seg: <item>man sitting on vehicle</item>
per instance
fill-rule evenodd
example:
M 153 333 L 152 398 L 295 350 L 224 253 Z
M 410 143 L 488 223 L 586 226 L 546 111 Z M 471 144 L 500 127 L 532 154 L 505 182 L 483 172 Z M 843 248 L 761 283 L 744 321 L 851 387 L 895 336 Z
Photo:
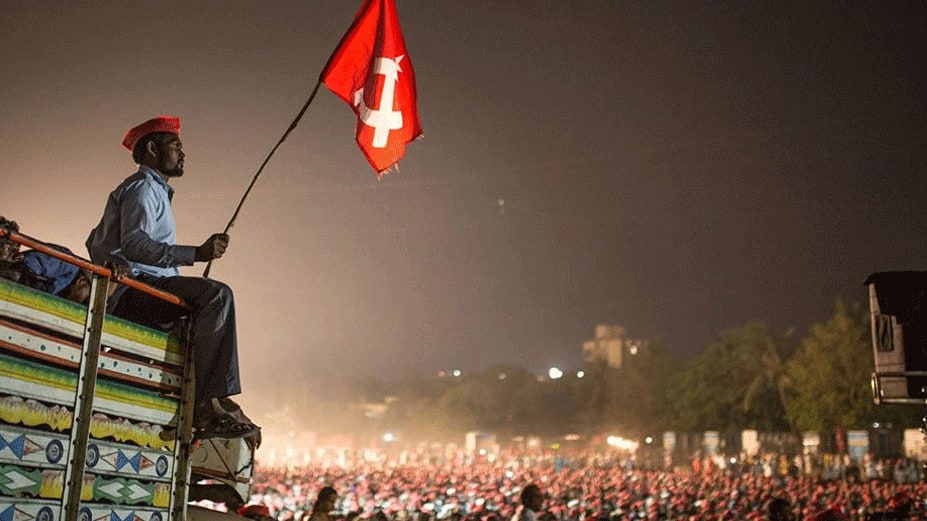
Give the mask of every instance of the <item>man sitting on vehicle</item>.
M 198 438 L 250 438 L 259 435 L 259 427 L 248 421 L 229 397 L 241 392 L 237 348 L 234 298 L 230 287 L 220 282 L 202 277 L 180 276 L 179 266 L 190 266 L 197 262 L 208 262 L 223 256 L 228 244 L 228 234 L 215 233 L 199 246 L 176 244 L 176 227 L 172 207 L 174 190 L 168 182 L 183 175 L 185 154 L 179 134 L 181 121 L 175 117 L 159 116 L 128 130 L 121 144 L 130 152 L 139 169 L 123 181 L 108 197 L 101 220 L 88 237 L 86 244 L 92 260 L 97 263 L 109 261 L 128 266 L 132 276 L 145 283 L 176 295 L 186 302 L 192 310 L 190 342 L 194 356 L 196 399 L 194 422 Z M 113 314 L 130 320 L 155 325 L 174 320 L 187 312 L 141 292 L 128 289 L 119 299 Z

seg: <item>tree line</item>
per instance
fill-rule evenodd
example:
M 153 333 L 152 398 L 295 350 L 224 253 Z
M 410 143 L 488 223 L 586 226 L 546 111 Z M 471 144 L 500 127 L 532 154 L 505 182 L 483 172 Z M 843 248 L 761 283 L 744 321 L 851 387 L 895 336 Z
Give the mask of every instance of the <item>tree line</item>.
M 461 431 L 487 431 L 501 436 L 558 436 L 570 433 L 585 435 L 616 433 L 628 437 L 656 435 L 663 431 L 694 432 L 713 430 L 732 433 L 751 428 L 763 432 L 832 432 L 836 429 L 866 429 L 876 422 L 898 428 L 919 426 L 922 410 L 908 406 L 874 405 L 870 383 L 873 361 L 868 311 L 857 303 L 838 301 L 830 317 L 798 335 L 794 330 L 777 331 L 758 320 L 721 332 L 711 344 L 690 358 L 675 357 L 665 345 L 653 342 L 633 355 L 625 355 L 621 368 L 612 368 L 600 363 L 586 363 L 581 379 L 569 373 L 558 379 L 543 378 L 515 366 L 494 366 L 477 373 L 455 377 L 411 372 L 391 382 L 353 382 L 354 401 L 368 406 L 329 405 L 349 412 L 342 421 L 327 421 L 329 427 L 361 432 L 397 432 L 411 440 L 459 439 Z

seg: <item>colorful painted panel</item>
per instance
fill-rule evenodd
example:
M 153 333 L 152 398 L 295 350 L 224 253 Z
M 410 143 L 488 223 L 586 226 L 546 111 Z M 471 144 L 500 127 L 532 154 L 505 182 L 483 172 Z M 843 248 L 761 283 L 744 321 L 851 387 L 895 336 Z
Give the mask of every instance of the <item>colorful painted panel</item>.
M 46 500 L 39 500 L 23 498 L 12 498 L 0 497 L 0 521 L 59 521 L 63 520 L 58 502 Z M 170 519 L 169 512 L 165 509 L 126 507 L 111 505 L 82 504 L 78 516 L 78 521 L 166 521 Z
M 112 439 L 118 442 L 132 442 L 144 448 L 174 450 L 174 430 L 142 422 L 135 422 L 121 418 L 110 418 L 103 414 L 97 413 L 92 416 L 90 431 L 91 437 L 97 439 Z M 25 399 L 19 396 L 1 396 L 0 401 L 0 420 L 11 425 L 23 425 L 27 427 L 46 426 L 58 432 L 66 432 L 70 430 L 72 413 L 69 409 L 61 405 L 47 405 L 31 399 Z
M 68 365 L 76 370 L 80 362 L 82 354 L 82 347 L 74 342 L 56 338 L 33 331 L 25 327 L 0 320 L 0 348 L 4 347 L 24 355 Z M 177 371 L 165 371 L 156 365 L 140 362 L 108 352 L 101 352 L 100 357 L 99 370 L 101 375 L 137 384 L 146 385 L 173 392 L 178 392 L 182 384 L 182 375 Z
M 86 465 L 89 470 L 131 477 L 141 477 L 154 480 L 170 480 L 173 469 L 173 454 L 163 451 L 148 450 L 104 441 L 90 440 L 86 461 Z M 0 463 L 9 464 L 26 464 L 43 467 L 52 466 L 65 468 L 69 438 L 64 435 L 15 427 L 7 425 L 0 425 Z
M 154 483 L 137 480 L 90 474 L 84 474 L 81 495 L 81 501 L 106 501 L 116 504 L 128 504 L 132 505 L 143 504 L 164 507 L 168 506 L 170 498 L 170 483 Z M 49 499 L 61 499 L 65 473 L 63 469 L 36 469 L 32 470 L 22 467 L 0 465 L 0 493 L 7 495 L 38 497 Z
M 78 338 L 83 338 L 83 330 L 86 319 L 86 308 L 76 303 L 5 280 L 0 279 L 0 315 L 21 320 Z M 177 366 L 182 365 L 183 358 L 179 340 L 174 336 L 107 315 L 102 340 L 103 345 L 155 360 L 160 360 Z
M 63 405 L 72 404 L 77 384 L 77 377 L 76 373 L 0 354 L 0 393 L 21 396 Z M 177 400 L 168 398 L 157 392 L 138 388 L 105 379 L 98 379 L 96 383 L 94 406 L 95 410 L 109 415 L 144 421 L 160 425 L 169 425 L 173 423 L 178 404 Z

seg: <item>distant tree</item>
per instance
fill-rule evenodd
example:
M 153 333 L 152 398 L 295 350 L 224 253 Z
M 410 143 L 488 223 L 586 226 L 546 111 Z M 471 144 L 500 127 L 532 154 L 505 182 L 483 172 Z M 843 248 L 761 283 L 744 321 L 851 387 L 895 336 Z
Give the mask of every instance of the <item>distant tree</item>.
M 443 420 L 437 412 L 439 398 L 453 385 L 450 378 L 440 378 L 433 374 L 425 374 L 415 370 L 411 370 L 401 377 L 388 385 L 382 400 L 389 403 L 381 422 L 384 428 L 403 433 L 405 439 L 423 441 L 438 440 L 447 438 L 448 429 Z
M 667 426 L 672 415 L 668 407 L 667 392 L 678 370 L 678 362 L 661 343 L 653 342 L 640 348 L 633 354 L 625 353 L 621 368 L 612 368 L 601 362 L 593 362 L 586 365 L 584 378 L 575 381 L 575 396 L 576 412 L 573 416 L 577 431 L 588 433 L 613 432 L 632 437 L 657 432 Z
M 670 388 L 670 396 L 675 397 L 673 427 L 678 430 L 689 431 L 715 430 L 724 431 L 737 431 L 747 428 L 766 430 L 782 430 L 787 426 L 782 405 L 777 396 L 777 386 L 785 382 L 777 376 L 776 364 L 780 363 L 784 353 L 775 334 L 763 322 L 751 322 L 741 327 L 722 332 L 717 340 L 688 363 L 682 371 L 675 385 Z
M 796 350 L 792 330 L 783 335 L 778 335 L 764 327 L 758 325 L 756 341 L 761 342 L 755 375 L 744 393 L 743 408 L 753 420 L 753 426 L 758 430 L 776 432 L 794 429 L 785 413 L 785 409 L 792 382 L 787 370 L 787 363 Z
M 500 429 L 501 432 L 513 435 L 539 435 L 552 436 L 561 435 L 577 429 L 573 419 L 576 409 L 576 380 L 567 376 L 556 380 L 545 379 L 519 369 L 513 376 L 511 372 L 505 381 L 505 387 L 512 397 L 507 404 L 508 411 L 506 429 Z
M 454 384 L 444 392 L 436 404 L 441 416 L 449 428 L 462 432 L 473 430 L 479 430 L 510 434 L 536 431 L 554 412 L 544 404 L 545 395 L 536 378 L 524 370 L 506 366 L 495 366 L 478 373 L 456 380 Z
M 573 416 L 575 424 L 579 430 L 591 433 L 600 432 L 614 426 L 607 424 L 607 413 L 609 397 L 614 395 L 613 389 L 619 376 L 618 369 L 609 367 L 603 362 L 595 361 L 584 365 L 584 378 L 578 381 L 576 387 L 577 410 Z
M 786 412 L 792 423 L 801 430 L 820 431 L 832 431 L 839 422 L 846 429 L 866 429 L 875 421 L 889 422 L 898 425 L 914 425 L 921 411 L 899 406 L 885 406 L 877 408 L 873 401 L 870 380 L 874 369 L 868 313 L 859 303 L 838 301 L 832 317 L 826 322 L 814 325 L 789 364 L 787 369 L 793 385 L 786 404 Z
M 648 431 L 653 432 L 667 429 L 671 423 L 675 412 L 672 406 L 674 400 L 669 399 L 671 390 L 678 381 L 683 367 L 681 359 L 676 356 L 661 342 L 653 342 L 650 346 L 649 359 L 646 359 L 647 367 L 647 377 L 649 384 L 649 395 L 652 401 L 649 405 Z
M 845 428 L 860 428 L 866 426 L 874 411 L 869 382 L 872 364 L 870 352 L 868 324 L 864 310 L 859 304 L 838 301 L 833 315 L 827 322 L 814 325 L 789 364 L 789 371 L 794 387 L 787 404 L 787 414 L 798 429 L 815 431 L 830 430 L 840 422 Z
M 626 433 L 637 437 L 658 432 L 666 423 L 664 410 L 666 390 L 674 373 L 674 360 L 660 343 L 651 343 L 624 358 L 623 366 L 618 371 L 612 387 L 613 391 L 606 405 L 606 414 L 609 420 L 621 426 Z

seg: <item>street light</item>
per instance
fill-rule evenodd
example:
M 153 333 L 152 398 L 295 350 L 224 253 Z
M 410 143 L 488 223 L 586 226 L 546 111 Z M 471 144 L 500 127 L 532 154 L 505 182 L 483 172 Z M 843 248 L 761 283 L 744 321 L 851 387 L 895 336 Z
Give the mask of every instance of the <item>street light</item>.
M 560 378 L 563 376 L 563 372 L 559 368 L 553 367 L 551 367 L 548 372 L 548 375 L 551 380 L 555 380 Z

